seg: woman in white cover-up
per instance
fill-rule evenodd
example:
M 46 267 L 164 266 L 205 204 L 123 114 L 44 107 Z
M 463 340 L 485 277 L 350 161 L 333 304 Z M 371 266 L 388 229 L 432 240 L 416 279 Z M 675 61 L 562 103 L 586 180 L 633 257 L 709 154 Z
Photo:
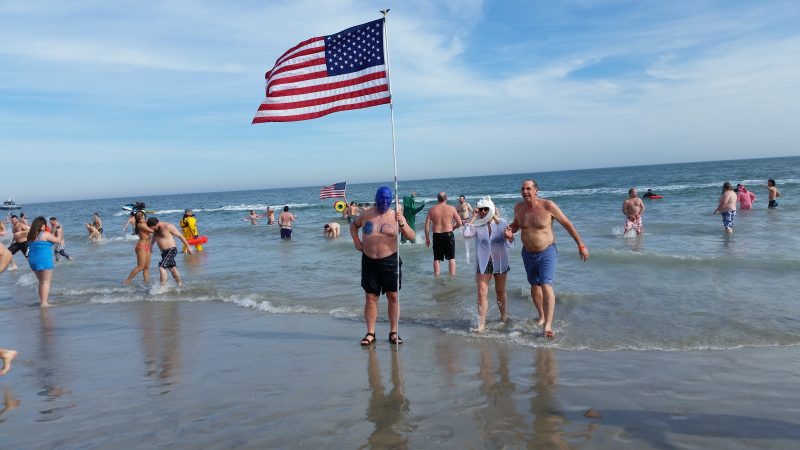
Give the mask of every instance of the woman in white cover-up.
M 488 312 L 488 293 L 490 280 L 495 279 L 495 289 L 501 322 L 506 322 L 506 286 L 507 274 L 510 269 L 509 263 L 508 250 L 513 247 L 514 237 L 507 238 L 505 233 L 508 223 L 500 217 L 500 213 L 489 196 L 479 200 L 472 216 L 465 228 L 463 234 L 465 238 L 474 238 L 476 245 L 476 275 L 478 316 L 478 325 L 474 331 L 481 332 L 485 330 L 486 317 Z

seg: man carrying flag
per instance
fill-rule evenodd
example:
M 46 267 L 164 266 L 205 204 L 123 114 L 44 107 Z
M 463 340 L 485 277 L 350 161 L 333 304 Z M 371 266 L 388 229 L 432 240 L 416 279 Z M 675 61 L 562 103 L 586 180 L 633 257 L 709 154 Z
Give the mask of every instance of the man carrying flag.
M 405 239 L 414 241 L 416 232 L 405 223 L 402 213 L 402 208 L 398 207 L 396 212 L 390 210 L 393 199 L 392 190 L 384 185 L 378 189 L 375 196 L 375 206 L 364 211 L 350 226 L 350 232 L 356 249 L 362 253 L 362 267 L 361 285 L 365 292 L 364 315 L 367 327 L 367 333 L 361 341 L 361 346 L 368 346 L 376 342 L 375 325 L 377 318 L 377 303 L 381 294 L 385 293 L 388 304 L 388 315 L 390 326 L 389 341 L 393 344 L 402 344 L 402 340 L 398 334 L 399 310 L 398 292 L 401 287 L 402 274 L 401 270 L 402 262 L 397 253 L 398 249 L 397 236 L 398 230 Z M 359 229 L 363 230 L 359 239 Z

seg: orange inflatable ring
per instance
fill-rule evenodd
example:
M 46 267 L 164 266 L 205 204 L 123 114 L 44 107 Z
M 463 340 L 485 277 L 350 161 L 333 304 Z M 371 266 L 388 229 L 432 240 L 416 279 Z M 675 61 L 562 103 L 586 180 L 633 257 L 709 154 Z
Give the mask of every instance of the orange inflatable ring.
M 208 237 L 206 236 L 198 236 L 198 237 L 191 239 L 187 240 L 190 245 L 199 245 L 204 244 L 208 242 Z

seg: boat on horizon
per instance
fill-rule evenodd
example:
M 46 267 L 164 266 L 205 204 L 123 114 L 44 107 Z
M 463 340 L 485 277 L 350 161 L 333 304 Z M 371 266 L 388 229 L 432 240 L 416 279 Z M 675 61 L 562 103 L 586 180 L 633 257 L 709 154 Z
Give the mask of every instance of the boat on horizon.
M 5 200 L 1 206 L 0 205 L 0 209 L 5 210 L 12 210 L 21 209 L 21 206 L 16 204 L 12 195 L 9 199 Z

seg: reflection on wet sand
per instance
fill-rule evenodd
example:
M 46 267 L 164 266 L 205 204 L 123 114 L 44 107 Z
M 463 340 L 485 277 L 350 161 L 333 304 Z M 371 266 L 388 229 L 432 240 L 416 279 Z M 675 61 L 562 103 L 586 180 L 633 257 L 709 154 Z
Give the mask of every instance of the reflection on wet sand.
M 437 366 L 443 369 L 441 373 L 445 380 L 447 388 L 456 387 L 455 377 L 465 371 L 460 367 L 459 360 L 461 356 L 461 347 L 458 346 L 455 341 L 451 339 L 445 334 L 438 334 L 436 340 L 436 344 L 434 347 L 436 354 Z
M 59 384 L 61 364 L 58 358 L 60 354 L 56 337 L 56 331 L 50 309 L 41 307 L 39 313 L 40 323 L 39 344 L 38 353 L 41 357 L 42 364 L 36 372 L 42 388 L 37 395 L 44 397 L 46 402 L 54 402 L 64 395 L 71 392 Z M 39 412 L 42 416 L 36 422 L 47 422 L 57 420 L 63 417 L 63 411 L 75 406 L 73 403 L 46 409 Z
M 408 440 L 405 433 L 412 431 L 408 427 L 408 420 L 410 405 L 404 394 L 404 385 L 400 366 L 399 351 L 394 345 L 391 349 L 391 380 L 392 386 L 390 392 L 386 394 L 382 379 L 376 348 L 374 345 L 368 348 L 368 366 L 367 370 L 369 384 L 372 391 L 366 412 L 367 420 L 375 424 L 375 429 L 368 439 L 368 443 L 360 448 L 378 448 L 403 449 L 408 448 Z
M 478 427 L 483 435 L 483 443 L 488 448 L 517 448 L 526 442 L 525 424 L 522 415 L 517 412 L 514 404 L 515 384 L 511 381 L 509 373 L 509 361 L 508 348 L 482 343 L 480 347 L 479 368 L 478 375 L 481 381 L 480 391 L 486 397 L 486 404 L 484 408 L 478 411 Z M 495 369 L 492 348 L 497 352 L 497 368 Z
M 0 410 L 0 423 L 3 423 L 6 419 L 2 417 L 5 413 L 14 409 L 19 406 L 20 406 L 21 402 L 14 397 L 10 389 L 6 387 L 3 390 L 3 406 Z
M 179 312 L 180 304 L 175 302 L 154 303 L 148 302 L 139 303 L 139 318 L 142 335 L 142 343 L 145 368 L 145 375 L 149 377 L 156 376 L 160 381 L 160 386 L 169 386 L 178 382 L 177 375 L 180 370 L 180 353 Z
M 557 384 L 557 373 L 558 369 L 553 349 L 539 348 L 535 352 L 535 366 L 536 370 L 531 401 L 531 412 L 533 416 L 533 421 L 532 425 L 533 435 L 529 444 L 529 448 L 563 449 L 570 448 L 564 440 L 565 434 L 564 428 L 567 422 L 557 403 L 555 388 Z

